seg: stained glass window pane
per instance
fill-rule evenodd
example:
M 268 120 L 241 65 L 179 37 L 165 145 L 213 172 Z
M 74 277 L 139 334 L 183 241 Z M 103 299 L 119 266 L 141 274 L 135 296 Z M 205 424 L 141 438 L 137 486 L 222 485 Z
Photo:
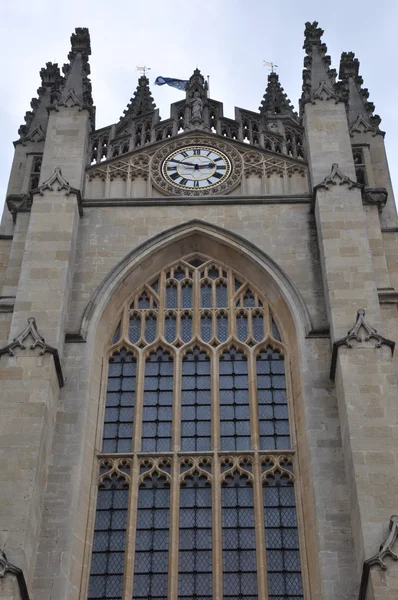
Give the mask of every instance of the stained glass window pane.
M 212 287 L 211 283 L 208 283 L 204 282 L 201 286 L 201 307 L 204 308 L 211 308 L 212 306 Z
M 245 342 L 248 336 L 249 331 L 248 324 L 248 317 L 247 313 L 240 313 L 236 315 L 236 326 L 238 339 L 243 342 Z
M 129 494 L 125 480 L 114 475 L 111 479 L 105 479 L 98 492 L 93 548 L 88 596 L 88 600 L 119 600 L 122 596 L 125 545 Z
M 145 367 L 144 396 L 141 448 L 142 452 L 156 452 L 169 451 L 171 447 L 172 421 L 173 372 L 173 360 L 170 354 L 160 349 L 148 356 Z
M 212 314 L 210 313 L 202 313 L 201 318 L 201 336 L 203 340 L 203 341 L 208 342 L 211 340 L 212 336 Z
M 165 337 L 167 341 L 167 342 L 172 343 L 176 337 L 177 325 L 176 317 L 175 314 L 168 314 L 165 318 Z
M 217 307 L 227 307 L 228 305 L 227 284 L 222 282 L 221 282 L 217 284 L 216 289 L 216 301 Z
M 185 356 L 182 365 L 181 420 L 181 450 L 186 451 L 190 451 L 211 450 L 211 364 L 209 359 L 206 354 L 196 348 Z
M 247 290 L 244 296 L 244 301 L 243 303 L 245 307 L 255 307 L 255 299 L 254 294 L 250 291 L 252 290 Z
M 136 529 L 136 543 L 134 573 L 133 600 L 152 598 L 154 600 L 167 600 L 168 580 L 169 517 L 170 511 L 170 494 L 169 485 L 165 478 L 154 473 L 151 478 L 146 479 L 140 486 L 138 496 L 137 522 Z
M 148 294 L 144 291 L 139 298 L 138 304 L 138 308 L 141 309 L 146 309 L 150 307 L 150 302 Z
M 116 329 L 112 339 L 112 344 L 116 343 L 119 340 L 120 336 L 121 328 L 121 324 L 120 321 Z
M 294 487 L 287 477 L 283 477 L 277 472 L 274 477 L 269 477 L 263 489 L 266 537 L 267 570 L 269 594 L 269 600 L 277 600 L 284 598 L 299 600 L 303 598 L 303 593 L 299 552 L 297 523 L 295 502 Z
M 253 312 L 252 315 L 252 328 L 253 336 L 256 341 L 260 341 L 263 339 L 264 335 L 264 319 L 262 314 L 258 312 Z
M 212 599 L 212 491 L 207 479 L 195 473 L 192 477 L 185 479 L 180 490 L 180 506 L 179 529 L 180 542 L 179 559 L 179 586 L 178 596 L 180 600 L 203 599 Z
M 272 319 L 272 335 L 277 341 L 281 341 L 281 339 L 279 331 L 277 326 L 273 318 Z
M 225 314 L 218 314 L 217 317 L 217 336 L 221 343 L 222 342 L 226 341 L 228 337 L 228 316 L 225 312 Z
M 222 537 L 223 559 L 223 594 L 224 600 L 236 600 L 240 598 L 247 600 L 257 600 L 257 575 L 254 515 L 253 491 L 247 477 L 236 472 L 223 482 L 222 495 Z
M 191 284 L 185 283 L 181 288 L 181 300 L 182 308 L 192 308 L 193 304 L 193 289 Z
M 181 338 L 184 343 L 186 343 L 190 341 L 192 337 L 192 316 L 189 314 L 183 314 L 181 315 L 180 326 L 180 332 Z
M 132 441 L 136 383 L 136 360 L 134 356 L 123 349 L 109 360 L 108 373 L 108 381 L 105 412 L 103 436 L 102 451 L 110 453 L 121 452 L 132 452 Z
M 149 343 L 153 342 L 156 338 L 156 329 L 157 319 L 155 314 L 147 314 L 147 315 L 145 319 L 145 338 L 148 343 Z
M 286 384 L 284 366 L 284 357 L 278 352 L 269 347 L 258 355 L 256 363 L 257 373 L 257 385 L 260 441 L 260 447 L 262 450 L 285 449 L 290 448 L 290 441 Z
M 177 289 L 176 285 L 170 284 L 168 284 L 166 288 L 166 300 L 165 302 L 166 308 L 177 308 Z
M 134 314 L 130 316 L 129 325 L 129 338 L 132 343 L 137 343 L 141 336 L 141 316 L 138 314 Z
M 231 349 L 220 357 L 219 369 L 220 373 L 219 377 L 220 393 L 220 424 L 221 450 L 249 450 L 251 445 L 250 442 L 250 417 L 249 406 L 247 361 L 243 353 L 234 349 Z

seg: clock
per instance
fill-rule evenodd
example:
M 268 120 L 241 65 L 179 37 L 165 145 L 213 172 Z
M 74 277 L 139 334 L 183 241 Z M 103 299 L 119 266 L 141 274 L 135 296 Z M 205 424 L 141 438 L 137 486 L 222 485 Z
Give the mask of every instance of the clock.
M 232 173 L 232 164 L 227 154 L 217 148 L 205 145 L 187 145 L 173 151 L 165 157 L 161 166 L 161 173 L 165 181 L 173 186 L 188 191 L 198 191 L 216 188 L 224 184 L 230 177 Z

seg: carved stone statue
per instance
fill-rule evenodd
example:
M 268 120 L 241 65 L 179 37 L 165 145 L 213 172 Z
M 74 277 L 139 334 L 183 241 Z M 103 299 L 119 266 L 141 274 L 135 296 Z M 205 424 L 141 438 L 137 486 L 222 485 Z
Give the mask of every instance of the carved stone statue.
M 192 113 L 192 121 L 197 120 L 202 120 L 203 103 L 199 93 L 200 92 L 196 91 L 193 96 L 191 103 Z

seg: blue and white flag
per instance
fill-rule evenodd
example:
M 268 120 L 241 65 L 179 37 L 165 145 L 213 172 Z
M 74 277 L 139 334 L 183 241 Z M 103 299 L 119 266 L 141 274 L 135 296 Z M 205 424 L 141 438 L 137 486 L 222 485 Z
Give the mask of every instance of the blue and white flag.
M 178 79 L 159 76 L 158 76 L 155 81 L 155 85 L 164 85 L 166 84 L 170 86 L 178 89 L 182 91 L 186 90 L 188 84 L 188 80 L 182 80 Z

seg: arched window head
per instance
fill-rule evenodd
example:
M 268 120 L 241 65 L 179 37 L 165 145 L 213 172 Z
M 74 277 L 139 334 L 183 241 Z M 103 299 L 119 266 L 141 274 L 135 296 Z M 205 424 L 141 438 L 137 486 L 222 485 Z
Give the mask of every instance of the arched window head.
M 289 351 L 283 336 L 283 324 L 274 308 L 251 280 L 211 257 L 190 255 L 165 268 L 128 298 L 109 341 L 107 382 L 100 427 L 103 442 L 98 453 L 100 473 L 88 596 L 89 600 L 209 600 L 216 598 L 227 600 L 303 600 L 299 542 L 303 535 L 298 526 L 293 467 L 295 463 L 294 432 L 287 356 Z

